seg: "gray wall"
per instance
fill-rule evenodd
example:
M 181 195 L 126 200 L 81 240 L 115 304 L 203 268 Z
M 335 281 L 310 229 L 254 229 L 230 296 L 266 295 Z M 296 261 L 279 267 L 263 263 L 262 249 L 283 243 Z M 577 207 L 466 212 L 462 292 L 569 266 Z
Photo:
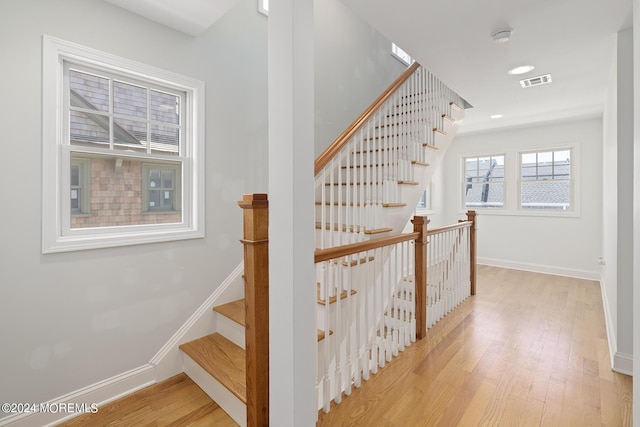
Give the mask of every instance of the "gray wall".
M 244 192 L 267 191 L 267 159 L 266 18 L 257 12 L 255 0 L 243 0 L 199 38 L 191 38 L 99 0 L 25 0 L 0 3 L 0 31 L 3 66 L 0 72 L 5 102 L 0 104 L 0 120 L 6 153 L 3 172 L 8 184 L 0 188 L 2 199 L 13 203 L 4 207 L 0 229 L 0 402 L 38 402 L 53 398 L 144 365 L 241 261 L 241 212 L 236 203 Z M 41 255 L 41 83 L 42 34 L 49 35 L 203 80 L 206 84 L 206 239 L 46 255 Z
M 391 55 L 391 42 L 356 15 L 339 0 L 323 0 L 314 2 L 315 49 L 315 157 L 320 154 L 408 67 Z

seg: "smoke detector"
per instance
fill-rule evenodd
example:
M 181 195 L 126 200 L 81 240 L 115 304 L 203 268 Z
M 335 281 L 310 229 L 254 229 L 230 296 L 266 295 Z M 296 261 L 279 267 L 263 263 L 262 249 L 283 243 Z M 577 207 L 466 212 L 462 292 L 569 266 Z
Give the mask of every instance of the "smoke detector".
M 508 42 L 510 39 L 512 32 L 511 30 L 502 30 L 497 32 L 492 35 L 492 38 L 494 42 L 500 44 Z

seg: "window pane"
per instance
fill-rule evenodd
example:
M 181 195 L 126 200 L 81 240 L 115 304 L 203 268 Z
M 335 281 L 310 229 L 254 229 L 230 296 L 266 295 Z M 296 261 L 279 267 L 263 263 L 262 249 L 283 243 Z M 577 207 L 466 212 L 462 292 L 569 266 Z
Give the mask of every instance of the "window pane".
M 132 150 L 140 152 L 146 152 L 147 133 L 146 122 L 118 118 L 114 120 L 114 148 L 119 149 Z
M 70 183 L 71 187 L 76 187 L 80 185 L 80 167 L 77 165 L 71 165 L 70 178 Z
M 521 187 L 521 208 L 526 209 L 541 209 L 566 210 L 571 208 L 571 166 L 570 162 L 571 150 L 561 150 L 522 154 L 521 171 L 522 182 Z
M 531 181 L 523 182 L 521 188 L 522 193 L 521 198 L 522 202 L 521 206 L 525 209 L 541 209 L 566 210 L 570 208 L 571 193 L 570 188 L 572 183 L 568 180 L 558 180 L 554 181 Z
M 150 125 L 151 133 L 151 148 L 152 152 L 161 152 L 164 154 L 179 154 L 180 136 L 180 129 L 176 127 L 156 125 Z
M 84 113 L 72 110 L 69 112 L 70 138 L 70 143 L 74 145 L 105 144 L 109 144 L 109 117 L 100 114 Z
M 502 208 L 504 205 L 504 183 L 500 182 L 490 183 L 470 183 L 465 186 L 465 207 L 470 208 L 475 208 L 479 207 L 488 208 Z
M 152 90 L 150 92 L 150 106 L 151 110 L 150 115 L 150 119 L 153 120 L 173 124 L 179 124 L 179 97 L 175 95 L 165 93 Z
M 164 171 L 162 174 L 162 187 L 165 189 L 172 189 L 173 187 L 173 173 L 170 171 Z
M 146 119 L 147 117 L 147 89 L 142 87 L 132 85 L 117 81 L 114 81 L 114 113 Z
M 109 112 L 109 79 L 73 70 L 69 70 L 70 106 L 93 110 L 97 110 L 105 112 Z

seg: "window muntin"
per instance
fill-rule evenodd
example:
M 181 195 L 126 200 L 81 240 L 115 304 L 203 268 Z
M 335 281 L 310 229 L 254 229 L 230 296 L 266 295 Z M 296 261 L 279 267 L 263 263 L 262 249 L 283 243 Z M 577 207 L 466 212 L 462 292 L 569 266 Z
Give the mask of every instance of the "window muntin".
M 50 37 L 43 36 L 43 253 L 186 239 L 204 237 L 204 84 L 200 81 Z M 171 210 L 150 213 L 143 205 L 142 165 L 148 163 L 170 167 L 174 176 L 166 201 L 170 200 Z M 82 159 L 84 167 L 78 167 L 77 159 Z
M 505 176 L 504 171 L 505 155 L 490 155 L 479 157 L 465 157 L 463 161 L 464 163 L 464 181 L 463 185 L 464 207 L 473 209 L 482 208 L 504 208 L 505 204 Z
M 571 149 L 563 149 L 559 150 L 550 150 L 520 153 L 520 208 L 528 210 L 557 210 L 566 211 L 572 209 L 572 174 Z

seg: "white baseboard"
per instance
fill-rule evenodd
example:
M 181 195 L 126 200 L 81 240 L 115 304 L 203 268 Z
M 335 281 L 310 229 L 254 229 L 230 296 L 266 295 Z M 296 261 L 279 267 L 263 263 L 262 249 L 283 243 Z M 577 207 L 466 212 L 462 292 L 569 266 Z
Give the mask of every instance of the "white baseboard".
M 494 259 L 490 258 L 478 257 L 476 262 L 479 264 L 487 265 L 504 268 L 547 274 L 590 280 L 599 281 L 600 279 L 600 272 L 564 268 L 535 264 L 525 263 Z
M 613 358 L 613 363 L 612 370 L 616 372 L 631 376 L 633 376 L 633 356 L 627 354 L 616 352 Z
M 214 305 L 221 304 L 242 298 L 244 290 L 242 285 L 243 263 L 240 263 L 223 282 L 158 352 L 148 364 L 67 394 L 44 403 L 58 408 L 62 404 L 75 404 L 88 406 L 92 404 L 97 404 L 98 408 L 112 401 L 132 393 L 140 389 L 154 384 L 184 371 L 183 360 L 179 347 L 182 343 L 216 332 L 215 317 L 212 309 Z M 82 414 L 65 412 L 58 410 L 57 413 L 47 412 L 22 413 L 0 418 L 0 427 L 8 426 L 17 427 L 48 427 Z M 241 286 L 231 286 L 239 282 Z
M 137 368 L 49 401 L 49 407 L 59 408 L 61 404 L 70 404 L 88 407 L 92 404 L 97 404 L 98 408 L 112 401 L 155 383 L 154 370 L 153 365 L 148 364 Z M 25 427 L 48 427 L 82 414 L 69 412 L 62 410 L 58 410 L 54 412 L 37 412 L 18 414 L 0 419 L 0 426 Z

